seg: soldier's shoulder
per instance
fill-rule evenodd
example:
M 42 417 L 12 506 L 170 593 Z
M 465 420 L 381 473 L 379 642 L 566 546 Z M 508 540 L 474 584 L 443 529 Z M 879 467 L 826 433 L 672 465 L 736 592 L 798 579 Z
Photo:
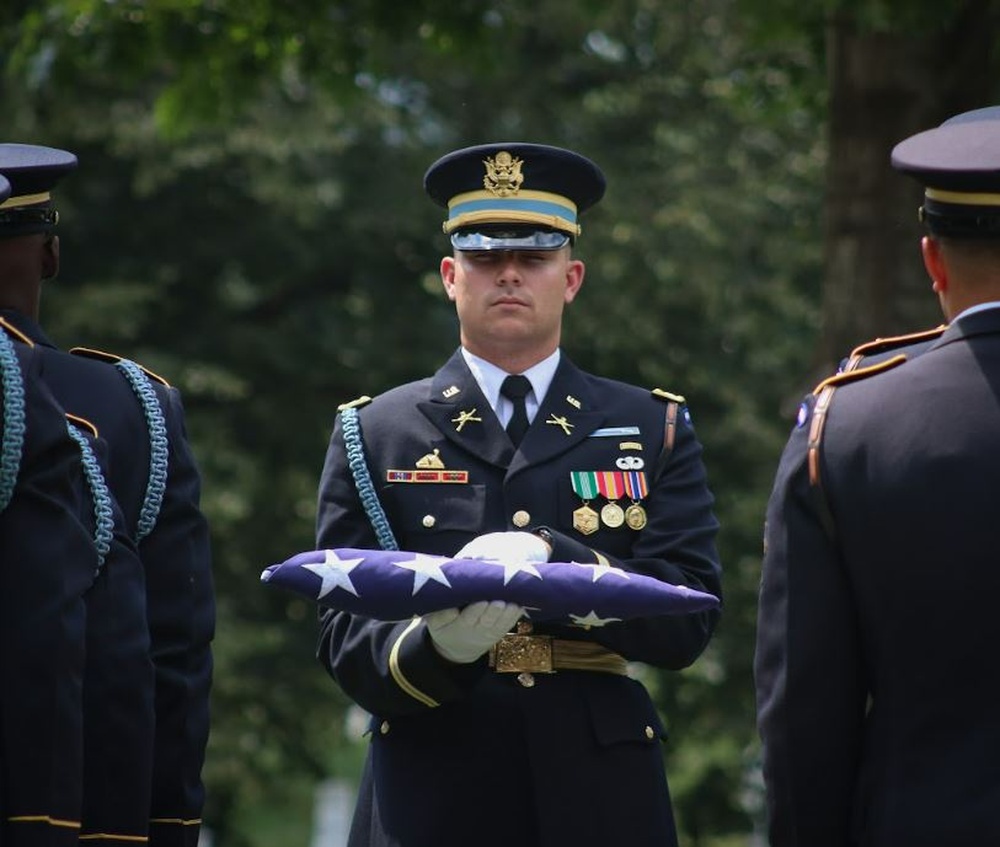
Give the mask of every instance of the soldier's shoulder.
M 650 389 L 649 393 L 652 397 L 662 402 L 669 403 L 674 403 L 682 406 L 687 405 L 687 400 L 685 396 L 677 393 L 672 392 L 662 388 L 657 387 Z
M 427 398 L 431 381 L 429 378 L 398 385 L 372 395 L 362 394 L 338 405 L 338 412 L 353 408 L 367 412 L 374 410 L 379 415 L 392 410 L 400 406 L 414 405 L 418 402 Z
M 843 386 L 861 382 L 883 373 L 893 370 L 907 361 L 906 355 L 901 353 L 852 370 L 843 370 L 821 381 L 813 390 L 812 394 L 816 397 L 822 397 Z
M 23 343 L 29 347 L 33 347 L 34 343 L 30 337 L 21 331 L 4 317 L 0 316 L 0 331 L 5 336 L 13 341 Z
M 369 404 L 373 401 L 373 397 L 366 395 L 361 395 L 346 402 L 342 403 L 337 406 L 337 411 L 341 412 L 352 409 L 359 409 Z
M 170 387 L 169 381 L 159 374 L 135 361 L 111 352 L 79 346 L 70 348 L 69 353 L 86 360 L 96 361 L 117 366 L 128 363 L 138 368 L 148 377 L 155 382 L 165 387 Z
M 842 364 L 841 371 L 852 371 L 875 364 L 898 355 L 904 355 L 909 359 L 921 354 L 942 335 L 947 327 L 945 323 L 931 328 L 905 334 L 876 338 L 856 346 Z

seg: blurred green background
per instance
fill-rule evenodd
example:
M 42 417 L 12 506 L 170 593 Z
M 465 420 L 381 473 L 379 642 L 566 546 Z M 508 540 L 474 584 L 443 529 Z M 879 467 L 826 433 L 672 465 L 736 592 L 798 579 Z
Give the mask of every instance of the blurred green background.
M 421 192 L 426 165 L 453 147 L 519 139 L 571 147 L 597 160 L 609 178 L 605 200 L 585 216 L 577 254 L 588 263 L 587 284 L 568 314 L 565 349 L 584 369 L 687 396 L 715 490 L 727 595 L 724 620 L 708 653 L 687 672 L 646 676 L 671 730 L 665 755 L 685 846 L 718 847 L 759 844 L 762 821 L 751 671 L 763 513 L 774 470 L 800 397 L 858 342 L 940 322 L 917 252 L 917 187 L 888 168 L 889 149 L 904 136 L 996 99 L 996 1 L 933 4 L 924 0 L 690 0 L 500 0 L 5 0 L 0 11 L 0 106 L 4 140 L 62 146 L 77 153 L 81 166 L 59 189 L 63 273 L 43 294 L 43 317 L 57 343 L 103 348 L 136 359 L 182 388 L 213 532 L 219 612 L 206 822 L 216 847 L 308 847 L 314 838 L 313 795 L 326 780 L 354 781 L 365 749 L 356 714 L 315 660 L 315 608 L 258 583 L 261 568 L 312 546 L 316 486 L 337 404 L 432 372 L 457 344 L 456 320 L 438 281 L 442 213 Z

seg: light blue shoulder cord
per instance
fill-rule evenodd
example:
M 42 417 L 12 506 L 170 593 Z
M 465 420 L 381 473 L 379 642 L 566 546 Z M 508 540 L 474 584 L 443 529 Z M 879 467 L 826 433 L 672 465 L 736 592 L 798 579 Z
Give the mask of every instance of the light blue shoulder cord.
M 86 437 L 75 428 L 71 423 L 67 422 L 67 431 L 80 447 L 82 463 L 85 477 L 92 496 L 95 521 L 94 541 L 97 553 L 97 566 L 95 574 L 100 572 L 110 548 L 113 531 L 113 516 L 110 493 L 106 482 L 95 455 Z
M 392 532 L 386 515 L 379 501 L 369 470 L 365 461 L 358 412 L 357 408 L 349 408 L 341 412 L 343 436 L 348 462 L 360 500 L 383 550 L 399 550 L 398 544 Z
M 2 452 L 0 452 L 0 513 L 6 508 L 13 496 L 19 473 L 25 434 L 25 414 L 23 378 L 12 341 L 0 330 L 0 367 L 2 371 L 3 393 Z
M 168 466 L 168 442 L 164 414 L 149 378 L 137 364 L 127 359 L 121 359 L 115 364 L 128 381 L 142 406 L 146 420 L 150 442 L 150 464 L 146 492 L 140 512 L 136 533 L 136 542 L 140 541 L 152 531 L 158 519 L 166 486 Z

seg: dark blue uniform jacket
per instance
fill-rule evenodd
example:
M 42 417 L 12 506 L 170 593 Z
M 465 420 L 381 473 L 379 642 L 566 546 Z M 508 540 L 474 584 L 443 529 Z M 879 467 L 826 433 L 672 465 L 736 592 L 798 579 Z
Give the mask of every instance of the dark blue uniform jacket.
M 993 671 L 1000 627 L 995 601 L 1000 591 L 1000 529 L 994 488 L 1000 476 L 1000 310 L 994 309 L 959 319 L 915 359 L 835 388 L 816 456 L 820 487 L 810 482 L 808 450 L 810 420 L 795 430 L 783 455 L 768 508 L 755 670 L 772 844 L 776 847 L 929 846 L 969 847 L 1000 842 L 1000 784 L 995 763 L 1000 755 L 1000 682 Z M 832 525 L 824 526 L 821 509 L 828 509 Z
M 454 665 L 437 656 L 421 620 L 387 623 L 330 611 L 323 618 L 319 653 L 322 662 L 347 694 L 373 715 L 372 742 L 350 841 L 351 845 L 527 845 L 670 845 L 676 839 L 660 744 L 666 732 L 645 688 L 634 678 L 607 673 L 565 670 L 536 676 L 533 687 L 520 685 L 513 674 L 495 674 L 484 659 L 470 665 Z M 677 424 L 671 453 L 664 457 L 668 403 L 636 387 L 586 374 L 563 357 L 547 396 L 516 452 L 458 351 L 434 377 L 391 390 L 359 410 L 366 460 L 400 549 L 451 555 L 478 534 L 545 525 L 554 533 L 553 561 L 597 562 L 601 556 L 613 565 L 720 595 L 720 569 L 714 544 L 717 529 L 699 444 L 683 413 Z M 676 670 L 692 664 L 710 640 L 719 613 L 641 619 L 594 628 L 537 625 L 534 631 L 597 642 L 629 660 Z M 642 467 L 649 481 L 644 529 L 604 526 L 588 536 L 574 529 L 573 512 L 583 504 L 571 485 L 571 471 L 615 471 L 619 458 Z M 331 438 L 319 494 L 318 547 L 379 546 L 359 500 L 347 466 L 339 422 Z M 446 469 L 468 471 L 466 484 L 395 484 L 387 482 L 387 470 L 413 468 L 418 459 L 433 452 Z
M 75 355 L 54 348 L 37 324 L 21 315 L 4 312 L 5 316 L 36 343 L 46 362 L 46 380 L 65 409 L 92 422 L 108 446 L 109 485 L 123 515 L 128 534 L 137 545 L 144 572 L 146 609 L 151 655 L 155 671 L 155 729 L 148 825 L 151 845 L 195 847 L 205 795 L 201 775 L 209 728 L 209 696 L 212 669 L 211 642 L 214 633 L 215 611 L 208 526 L 200 508 L 200 476 L 186 437 L 183 409 L 179 392 L 156 378 L 148 378 L 162 416 L 166 471 L 156 523 L 147 535 L 140 532 L 151 474 L 151 443 L 149 418 L 128 380 L 114 364 L 115 357 Z
M 68 435 L 66 417 L 41 380 L 42 359 L 25 345 L 15 344 L 13 361 L 3 357 L 3 384 L 23 383 L 23 442 L 15 454 L 20 467 L 12 497 L 0 516 L 0 717 L 0 844 L 16 847 L 77 847 L 82 803 L 83 733 L 82 715 L 86 614 L 83 596 L 94 582 L 97 557 L 78 445 Z M 15 449 L 19 439 L 5 426 L 3 451 Z M 0 408 L 6 422 L 12 410 L 0 393 Z

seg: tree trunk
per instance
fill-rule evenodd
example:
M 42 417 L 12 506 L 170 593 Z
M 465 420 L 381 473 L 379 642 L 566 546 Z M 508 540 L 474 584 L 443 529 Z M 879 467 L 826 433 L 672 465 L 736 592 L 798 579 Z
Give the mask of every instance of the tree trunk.
M 995 86 L 991 77 L 991 37 L 996 16 L 992 0 L 970 0 L 935 32 L 922 35 L 862 31 L 847 13 L 833 18 L 828 25 L 827 48 L 830 97 L 825 239 L 825 275 L 823 297 L 823 326 L 815 365 L 819 374 L 828 374 L 853 346 L 875 337 L 892 335 L 933 326 L 942 318 L 920 259 L 919 240 L 923 231 L 916 217 L 923 191 L 916 181 L 890 168 L 890 152 L 895 144 L 912 134 L 932 127 L 955 113 L 991 104 Z

